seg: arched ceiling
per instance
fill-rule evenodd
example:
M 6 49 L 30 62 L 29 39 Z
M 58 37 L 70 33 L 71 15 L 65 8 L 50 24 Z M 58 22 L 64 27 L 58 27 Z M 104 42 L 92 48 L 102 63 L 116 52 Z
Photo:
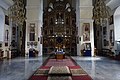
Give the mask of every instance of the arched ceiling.
M 0 7 L 1 7 L 7 10 L 12 4 L 13 6 L 13 1 L 11 0 L 0 0 Z
M 107 0 L 105 1 L 106 5 L 107 6 L 111 8 L 111 10 L 112 10 L 118 7 L 119 5 L 120 7 L 120 0 Z
M 111 9 L 112 10 L 118 7 L 119 5 L 120 7 L 120 0 L 105 0 L 106 6 L 110 7 Z M 8 9 L 12 4 L 13 6 L 13 0 L 0 0 L 0 6 L 6 9 Z

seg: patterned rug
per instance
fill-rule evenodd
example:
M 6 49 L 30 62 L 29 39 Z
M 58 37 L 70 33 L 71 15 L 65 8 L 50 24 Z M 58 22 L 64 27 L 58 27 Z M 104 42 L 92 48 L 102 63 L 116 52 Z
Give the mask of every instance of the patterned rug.
M 42 75 L 48 75 L 49 69 L 38 69 L 34 74 L 35 75 L 39 75 L 37 76 Z
M 80 66 L 75 64 L 73 61 L 73 59 L 72 61 L 69 57 L 69 59 L 64 59 L 59 61 L 58 59 L 57 61 L 54 59 L 48 59 L 46 63 L 44 63 L 46 64 L 42 66 L 28 79 L 31 80 L 92 80 L 92 79 Z M 60 65 L 57 65 L 58 64 Z
M 71 76 L 49 76 L 47 80 L 72 80 Z
M 74 62 L 72 61 L 70 60 L 72 59 L 67 59 L 59 60 L 53 59 L 49 59 L 45 66 L 75 66 Z
M 72 76 L 76 76 L 87 75 L 87 73 L 82 69 L 70 69 Z
M 58 76 L 63 76 L 67 75 L 68 76 L 69 75 L 70 77 L 71 73 L 68 67 L 69 66 L 52 66 L 50 69 L 48 74 L 52 76 L 56 75 L 56 76 L 60 75 Z

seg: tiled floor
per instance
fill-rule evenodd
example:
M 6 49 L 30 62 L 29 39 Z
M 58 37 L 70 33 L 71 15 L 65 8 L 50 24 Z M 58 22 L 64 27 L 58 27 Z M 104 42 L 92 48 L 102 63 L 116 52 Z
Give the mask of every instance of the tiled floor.
M 94 79 L 92 80 L 120 80 L 120 61 L 111 60 L 103 57 L 80 57 L 76 56 L 78 57 L 73 57 L 78 64 Z M 0 80 L 27 80 L 36 70 L 44 61 L 47 57 L 40 57 L 36 58 L 17 58 L 10 60 L 8 60 L 0 61 Z
M 120 80 L 120 61 L 111 60 L 107 58 L 101 57 L 85 57 L 87 58 L 83 57 L 73 57 L 78 64 L 94 79 L 92 80 Z
M 47 58 L 45 56 L 43 60 L 43 58 L 41 57 L 37 57 L 39 58 L 17 58 L 10 60 L 8 60 L 0 61 L 0 80 L 26 80 L 35 72 L 37 68 L 39 68 L 42 63 L 43 63 L 44 59 L 45 59 Z

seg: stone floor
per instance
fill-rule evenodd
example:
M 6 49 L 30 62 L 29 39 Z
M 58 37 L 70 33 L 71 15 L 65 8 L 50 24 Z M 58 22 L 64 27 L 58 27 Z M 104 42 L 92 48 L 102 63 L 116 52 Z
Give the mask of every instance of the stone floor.
M 78 57 L 73 57 L 74 60 L 89 74 L 93 79 L 94 80 L 120 80 L 120 61 L 111 60 L 107 58 L 101 57 L 82 57 L 76 56 Z M 39 57 L 35 58 L 15 58 L 11 60 L 6 60 L 0 61 L 0 80 L 27 80 L 37 69 L 44 61 L 47 57 Z
M 93 80 L 120 80 L 120 61 L 111 60 L 107 58 L 103 57 L 73 57 L 73 58 L 86 72 L 91 76 Z

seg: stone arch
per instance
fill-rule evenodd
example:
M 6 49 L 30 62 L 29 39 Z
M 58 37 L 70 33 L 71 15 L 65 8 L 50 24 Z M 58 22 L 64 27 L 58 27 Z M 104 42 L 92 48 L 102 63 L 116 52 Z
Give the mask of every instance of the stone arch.
M 120 30 L 120 6 L 115 10 L 114 17 L 114 24 L 115 36 L 115 41 L 120 41 L 120 34 L 119 36 L 120 32 L 119 34 Z
M 114 34 L 115 38 L 114 36 L 115 40 L 115 45 L 116 55 L 119 54 L 120 46 L 120 34 L 119 36 L 120 32 L 120 6 L 115 10 L 114 15 L 114 20 L 113 18 L 114 22 Z

